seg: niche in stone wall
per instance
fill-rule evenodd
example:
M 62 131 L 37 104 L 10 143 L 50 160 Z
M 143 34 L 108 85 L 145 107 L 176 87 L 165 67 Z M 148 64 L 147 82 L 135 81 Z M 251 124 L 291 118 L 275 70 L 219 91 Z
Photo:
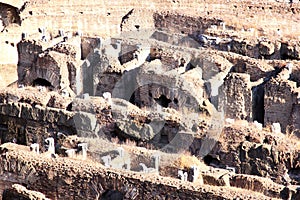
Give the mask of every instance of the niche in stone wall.
M 262 84 L 258 86 L 252 88 L 252 117 L 254 122 L 255 120 L 260 123 L 264 124 L 264 116 L 265 112 L 264 107 L 264 95 L 265 93 L 264 88 L 264 84 Z
M 158 98 L 155 98 L 155 101 L 161 106 L 165 108 L 167 108 L 172 101 L 165 96 L 166 95 L 162 95 Z
M 38 78 L 36 79 L 32 82 L 32 86 L 34 87 L 42 87 L 46 88 L 51 91 L 55 90 L 54 89 L 53 85 L 48 81 L 42 78 Z M 41 89 L 43 88 L 39 88 Z
M 43 86 L 48 87 L 52 86 L 50 82 L 46 80 L 41 78 L 38 78 L 34 80 L 32 85 L 35 86 Z

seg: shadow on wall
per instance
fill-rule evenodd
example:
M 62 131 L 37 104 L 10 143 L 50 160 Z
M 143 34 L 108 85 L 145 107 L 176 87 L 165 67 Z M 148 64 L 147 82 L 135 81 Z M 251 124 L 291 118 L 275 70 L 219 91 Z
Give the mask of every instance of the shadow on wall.
M 0 25 L 1 27 L 1 22 L 4 27 L 5 27 L 13 23 L 20 25 L 21 25 L 21 20 L 19 15 L 19 11 L 18 8 L 15 7 L 4 3 L 0 3 Z

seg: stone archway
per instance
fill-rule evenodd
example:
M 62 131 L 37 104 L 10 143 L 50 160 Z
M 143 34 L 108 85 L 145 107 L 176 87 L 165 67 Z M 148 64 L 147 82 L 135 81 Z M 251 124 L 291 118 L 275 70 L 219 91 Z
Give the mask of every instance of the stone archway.
M 48 81 L 46 79 L 40 78 L 36 78 L 32 83 L 31 85 L 35 87 L 41 86 L 49 89 L 50 90 L 54 90 L 54 86 Z

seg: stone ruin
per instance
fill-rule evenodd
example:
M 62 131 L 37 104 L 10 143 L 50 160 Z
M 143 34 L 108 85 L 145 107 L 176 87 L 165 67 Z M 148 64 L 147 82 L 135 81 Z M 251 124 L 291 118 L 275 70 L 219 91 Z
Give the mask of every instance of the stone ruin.
M 2 199 L 114 199 L 154 199 L 298 199 L 300 194 L 299 91 L 300 74 L 298 25 L 299 3 L 294 1 L 213 1 L 207 2 L 186 0 L 168 1 L 97 1 L 44 1 L 36 0 L 22 1 L 8 0 L 0 2 L 0 152 L 0 195 Z

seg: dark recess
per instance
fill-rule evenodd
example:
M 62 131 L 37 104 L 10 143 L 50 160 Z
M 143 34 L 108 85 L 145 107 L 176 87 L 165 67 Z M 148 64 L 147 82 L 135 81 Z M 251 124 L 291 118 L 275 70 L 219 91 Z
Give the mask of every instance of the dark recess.
M 51 83 L 50 82 L 46 80 L 41 78 L 38 78 L 34 80 L 32 84 L 34 86 L 39 86 L 52 87 Z
M 157 103 L 163 107 L 167 108 L 172 101 L 165 96 L 166 95 L 161 95 L 160 97 L 155 99 Z

